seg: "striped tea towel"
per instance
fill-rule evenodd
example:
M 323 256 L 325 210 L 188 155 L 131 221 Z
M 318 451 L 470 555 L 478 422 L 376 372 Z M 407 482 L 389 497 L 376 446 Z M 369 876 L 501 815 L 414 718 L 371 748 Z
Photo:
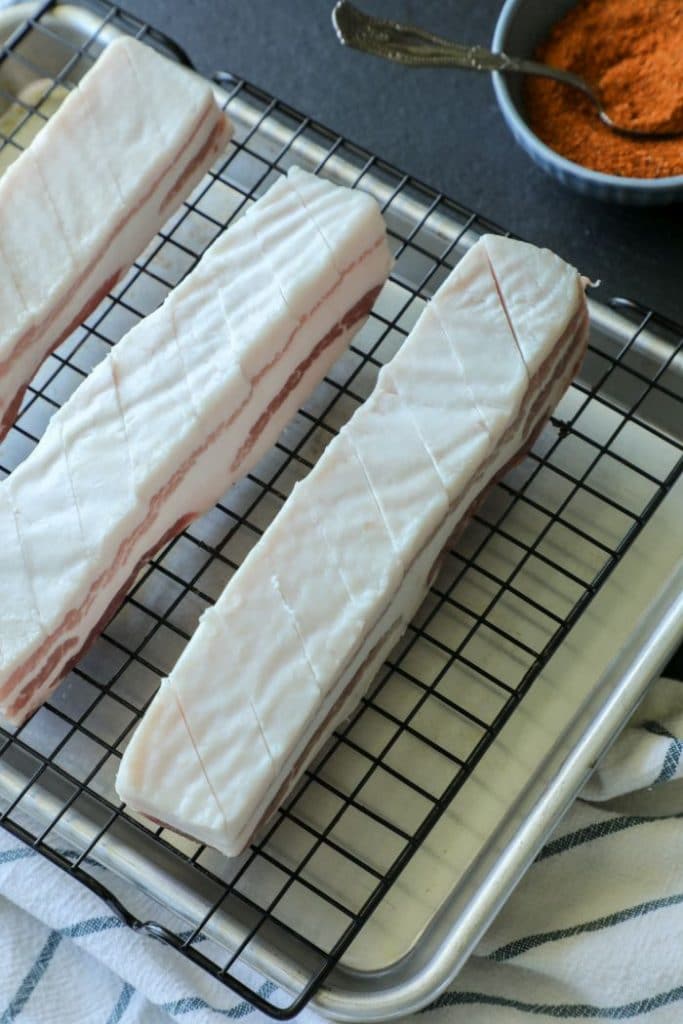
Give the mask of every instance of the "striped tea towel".
M 551 838 L 456 980 L 420 1019 L 440 1024 L 495 1024 L 499 1022 L 620 1019 L 676 1024 L 683 1022 L 683 780 L 683 683 L 661 678 Z M 248 1017 L 255 1024 L 265 1024 L 265 1018 L 173 951 L 124 927 L 96 897 L 0 829 L 0 1024 L 169 1024 L 173 1021 L 201 1024 Z M 245 978 L 275 1001 L 288 1002 L 269 982 L 245 972 Z M 141 909 L 138 896 L 137 913 L 164 921 L 158 907 L 150 903 Z M 308 1009 L 298 1019 L 303 1024 L 320 1020 Z

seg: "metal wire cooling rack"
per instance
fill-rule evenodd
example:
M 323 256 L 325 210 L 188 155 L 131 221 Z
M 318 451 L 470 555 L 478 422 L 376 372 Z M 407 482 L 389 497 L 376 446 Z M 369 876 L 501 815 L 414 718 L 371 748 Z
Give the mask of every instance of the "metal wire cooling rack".
M 291 163 L 301 163 L 345 184 L 367 188 L 381 200 L 397 260 L 395 271 L 365 329 L 261 464 L 208 514 L 175 540 L 141 573 L 123 607 L 48 704 L 15 734 L 3 729 L 0 750 L 0 822 L 105 899 L 127 923 L 166 941 L 267 1013 L 283 1019 L 295 1015 L 323 984 L 480 761 L 548 661 L 681 473 L 681 396 L 674 377 L 683 355 L 680 328 L 630 304 L 633 328 L 620 346 L 594 342 L 579 379 L 530 456 L 497 487 L 446 561 L 430 597 L 358 711 L 337 734 L 260 840 L 242 858 L 228 863 L 213 852 L 127 814 L 112 788 L 118 758 L 162 675 L 170 669 L 202 610 L 212 601 L 327 441 L 372 388 L 378 367 L 394 353 L 428 298 L 479 233 L 496 227 L 243 81 L 217 76 L 237 133 L 225 156 L 141 258 L 121 285 L 46 363 L 29 390 L 16 426 L 0 449 L 0 469 L 4 477 L 32 449 L 50 416 L 127 328 L 152 309 L 192 266 L 207 244 Z M 0 96 L 14 104 L 0 150 L 5 165 L 26 143 L 61 86 L 67 88 L 87 69 L 111 30 L 127 31 L 189 63 L 177 46 L 119 8 L 92 0 L 87 33 L 66 32 L 47 2 L 7 42 L 0 55 Z M 176 916 L 168 906 L 155 924 L 142 920 L 117 874 L 127 873 L 112 851 L 126 840 L 130 868 L 135 853 L 173 865 L 191 898 Z M 287 1004 L 246 983 L 240 966 L 283 948 L 296 969 Z M 44 79 L 30 99 L 15 100 L 22 85 Z M 641 344 L 655 326 L 665 345 Z M 219 917 L 230 941 L 216 942 Z

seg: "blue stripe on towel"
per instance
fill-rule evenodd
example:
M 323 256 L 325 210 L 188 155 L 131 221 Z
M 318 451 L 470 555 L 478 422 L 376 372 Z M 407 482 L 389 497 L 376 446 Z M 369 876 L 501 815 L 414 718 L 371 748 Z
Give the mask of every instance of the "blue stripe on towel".
M 596 822 L 575 831 L 567 833 L 547 843 L 540 851 L 536 858 L 536 863 L 587 843 L 633 827 L 663 821 L 673 821 L 683 819 L 683 812 L 673 814 L 657 816 L 621 816 L 600 822 Z
M 677 738 L 667 729 L 658 722 L 654 721 L 649 721 L 644 724 L 644 728 L 648 731 L 656 735 L 663 737 L 668 737 L 671 741 L 668 747 L 660 773 L 654 781 L 654 785 L 660 784 L 670 781 L 675 775 L 677 771 L 683 749 L 683 743 Z
M 541 1015 L 563 1019 L 603 1019 L 620 1020 L 631 1019 L 683 1000 L 683 985 L 665 992 L 620 1005 L 602 1006 L 590 1004 L 559 1004 L 529 1003 L 509 998 L 474 992 L 446 992 L 422 1013 L 457 1005 L 488 1005 L 509 1008 L 535 1015 Z
M 120 928 L 125 925 L 118 917 L 111 915 L 107 916 L 97 917 L 82 920 L 71 925 L 63 927 L 60 931 L 60 935 L 74 939 L 79 938 L 86 937 L 116 928 Z
M 255 1009 L 249 1002 L 243 1000 L 232 1007 L 224 1009 L 213 1007 L 204 1000 L 196 997 L 185 997 L 177 1000 L 162 1004 L 159 1008 L 172 1015 L 180 1015 L 200 1010 L 207 1010 L 225 1018 L 234 1019 L 240 1019 L 253 1013 Z M 259 988 L 258 994 L 266 999 L 276 990 L 276 986 L 268 980 Z
M 507 961 L 533 948 L 580 934 L 603 930 L 625 921 L 640 917 L 657 910 L 683 903 L 683 892 L 645 902 L 615 912 L 580 924 L 520 938 L 504 945 L 487 955 L 487 959 L 498 961 Z
M 29 847 L 23 845 L 19 848 L 6 850 L 0 853 L 0 864 L 3 864 L 18 861 L 36 855 L 36 851 Z
M 63 938 L 78 938 L 92 935 L 118 927 L 123 927 L 123 923 L 115 916 L 102 916 L 83 920 L 58 930 L 52 931 L 31 968 L 20 985 L 16 994 L 0 1018 L 0 1024 L 10 1024 L 16 1019 L 42 978 Z M 24 851 L 6 851 L 31 854 L 35 851 L 28 849 Z
M 106 1023 L 107 1024 L 119 1024 L 129 1005 L 134 994 L 135 990 L 132 985 L 126 982 L 123 986 L 118 999 Z
M 26 1004 L 45 973 L 63 938 L 59 932 L 52 931 L 31 968 L 23 980 L 16 994 L 0 1018 L 0 1024 L 10 1024 L 15 1020 Z

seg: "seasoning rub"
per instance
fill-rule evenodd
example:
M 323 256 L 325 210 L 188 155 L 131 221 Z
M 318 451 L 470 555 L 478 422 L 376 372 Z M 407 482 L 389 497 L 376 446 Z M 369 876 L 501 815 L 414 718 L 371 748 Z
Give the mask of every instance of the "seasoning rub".
M 542 62 L 579 74 L 597 90 L 608 113 L 620 126 L 646 131 L 683 132 L 683 3 L 679 0 L 584 0 L 568 10 L 534 54 Z M 531 128 L 547 145 L 574 162 L 604 173 L 640 178 L 659 178 L 683 173 L 683 138 L 635 139 L 620 135 L 599 121 L 593 103 L 575 89 L 547 79 L 528 77 L 524 87 L 525 106 Z

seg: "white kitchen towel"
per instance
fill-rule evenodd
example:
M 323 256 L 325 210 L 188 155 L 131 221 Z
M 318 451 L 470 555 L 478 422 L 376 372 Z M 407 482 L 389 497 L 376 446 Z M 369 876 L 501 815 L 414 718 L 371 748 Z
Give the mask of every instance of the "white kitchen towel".
M 683 780 L 683 686 L 683 682 L 658 679 L 645 701 L 581 794 L 452 985 L 425 1013 L 436 1024 L 495 1024 L 499 1022 L 622 1019 L 677 1024 L 683 1020 Z M 125 927 L 97 897 L 0 829 L 0 1024 L 170 1024 L 171 1020 L 199 1024 L 249 1017 L 250 1024 L 264 1024 L 265 1018 L 172 950 Z M 288 1002 L 269 982 L 245 973 L 244 977 L 275 1001 Z M 163 921 L 163 913 L 151 902 L 136 911 Z M 320 1019 L 309 1009 L 298 1018 L 302 1024 Z

